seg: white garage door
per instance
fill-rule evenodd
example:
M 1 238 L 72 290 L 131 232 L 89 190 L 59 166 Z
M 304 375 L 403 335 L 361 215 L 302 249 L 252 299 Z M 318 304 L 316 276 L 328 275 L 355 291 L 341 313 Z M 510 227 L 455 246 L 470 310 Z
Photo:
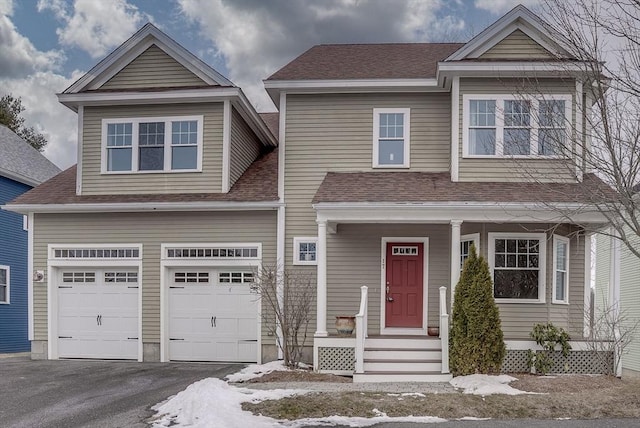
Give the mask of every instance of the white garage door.
M 170 272 L 169 297 L 169 354 L 171 360 L 253 362 L 257 361 L 258 313 L 258 296 L 250 289 L 254 278 L 251 272 L 234 269 L 175 269 Z
M 138 299 L 139 287 L 137 270 L 115 269 L 67 269 L 59 271 L 58 288 L 58 357 L 75 358 L 124 359 L 138 359 Z

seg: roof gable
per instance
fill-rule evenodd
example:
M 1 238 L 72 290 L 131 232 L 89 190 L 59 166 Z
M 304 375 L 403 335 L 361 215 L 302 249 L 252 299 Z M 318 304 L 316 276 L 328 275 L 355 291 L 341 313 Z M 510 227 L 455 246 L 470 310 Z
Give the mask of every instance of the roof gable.
M 213 86 L 235 86 L 232 82 L 209 66 L 149 22 L 131 37 L 101 61 L 82 77 L 62 93 L 69 94 L 98 89 L 132 63 L 153 45 L 177 62 L 208 85 Z
M 104 90 L 158 87 L 187 87 L 204 86 L 208 84 L 161 49 L 157 45 L 153 44 L 99 88 L 99 89 Z
M 498 59 L 515 60 L 542 59 L 552 59 L 556 57 L 546 49 L 519 29 L 516 29 L 510 34 L 478 57 L 482 59 L 494 60 Z
M 570 58 L 571 56 L 562 36 L 554 30 L 540 18 L 524 6 L 518 5 L 447 58 L 446 61 L 454 61 L 468 59 L 496 59 L 495 55 L 496 51 L 504 54 L 504 48 L 508 45 L 517 42 L 532 50 L 536 55 L 535 59 L 546 58 L 558 59 L 563 58 Z M 504 59 L 515 59 L 532 58 L 524 53 L 512 56 L 508 55 Z M 484 56 L 492 51 L 488 56 Z

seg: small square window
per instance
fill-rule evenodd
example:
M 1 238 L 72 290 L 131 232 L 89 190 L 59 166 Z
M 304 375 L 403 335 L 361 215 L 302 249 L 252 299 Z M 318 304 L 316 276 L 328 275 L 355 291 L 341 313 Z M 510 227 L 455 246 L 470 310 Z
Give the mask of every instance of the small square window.
M 317 265 L 317 238 L 313 237 L 311 238 L 294 238 L 294 264 L 299 265 Z

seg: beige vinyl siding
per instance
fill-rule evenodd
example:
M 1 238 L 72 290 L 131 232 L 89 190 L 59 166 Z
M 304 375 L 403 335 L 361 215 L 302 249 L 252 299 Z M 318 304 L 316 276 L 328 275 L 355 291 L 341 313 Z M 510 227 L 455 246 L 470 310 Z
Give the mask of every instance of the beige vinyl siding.
M 517 95 L 528 94 L 564 94 L 572 96 L 572 121 L 575 121 L 576 106 L 575 101 L 575 80 L 545 79 L 538 82 L 526 82 L 511 79 L 460 78 L 460 103 L 459 128 L 460 132 L 459 157 L 459 181 L 503 181 L 570 182 L 575 181 L 575 166 L 574 162 L 558 159 L 470 158 L 464 157 L 463 146 L 463 121 L 465 110 L 463 98 L 464 94 L 513 94 Z
M 82 195 L 158 193 L 195 193 L 220 192 L 222 169 L 222 147 L 223 103 L 203 103 L 201 104 L 183 104 L 132 106 L 86 107 L 84 111 L 82 165 Z M 102 119 L 113 118 L 159 117 L 174 116 L 192 116 L 203 115 L 204 119 L 202 172 L 175 172 L 108 174 L 101 174 L 102 138 Z
M 622 243 L 620 277 L 620 294 L 621 308 L 623 315 L 628 318 L 626 325 L 627 328 L 640 323 L 640 259 L 632 253 Z M 628 352 L 623 356 L 622 363 L 623 369 L 640 372 L 640 329 L 636 328 L 631 341 L 627 349 Z M 640 248 L 640 238 L 628 230 L 628 235 L 634 248 Z
M 449 287 L 449 253 L 450 229 L 448 225 L 391 225 L 369 224 L 365 225 L 345 224 L 339 226 L 339 233 L 327 235 L 327 287 L 328 293 L 327 332 L 335 333 L 335 315 L 354 315 L 358 312 L 360 300 L 360 287 L 366 285 L 369 289 L 368 311 L 369 315 L 368 334 L 380 334 L 382 270 L 381 263 L 382 237 L 429 237 L 429 242 L 427 264 L 425 268 L 428 273 L 428 305 L 427 316 L 429 326 L 439 326 L 439 287 L 444 286 Z
M 262 146 L 260 141 L 235 108 L 232 109 L 231 134 L 230 161 L 230 186 L 232 186 L 244 172 L 259 155 Z
M 489 59 L 493 60 L 497 59 L 516 60 L 520 59 L 524 60 L 553 58 L 553 55 L 530 37 L 520 30 L 515 30 L 510 34 L 478 58 L 483 59 Z
M 208 85 L 204 81 L 187 69 L 157 46 L 152 45 L 99 88 L 102 89 L 126 89 L 199 86 Z
M 410 108 L 410 152 L 411 171 L 444 172 L 449 170 L 450 122 L 450 95 L 446 93 L 418 94 L 357 94 L 287 95 L 286 136 L 285 194 L 286 200 L 285 266 L 291 267 L 293 260 L 293 237 L 317 237 L 316 215 L 311 202 L 326 172 L 383 171 L 387 169 L 372 169 L 373 137 L 373 108 Z M 315 282 L 316 266 L 295 266 L 295 268 L 310 272 Z M 312 318 L 312 329 L 315 330 L 315 307 Z
M 514 224 L 462 223 L 462 234 L 480 233 L 480 254 L 488 260 L 488 233 L 499 232 L 527 233 L 532 232 L 539 233 L 543 232 L 547 234 L 546 249 L 546 274 L 545 303 L 498 303 L 500 311 L 503 331 L 506 339 L 529 339 L 529 334 L 534 324 L 539 323 L 553 322 L 556 326 L 566 329 L 573 339 L 581 339 L 583 335 L 584 308 L 584 235 L 576 236 L 576 229 L 566 225 L 559 226 L 553 230 L 554 225 L 546 224 Z M 570 236 L 569 273 L 569 304 L 552 304 L 553 288 L 553 233 L 563 236 Z
M 263 264 L 274 265 L 276 257 L 276 213 L 272 211 L 258 212 L 175 212 L 71 214 L 36 214 L 34 224 L 34 269 L 47 272 L 47 244 L 98 244 L 121 243 L 142 244 L 143 264 L 142 268 L 143 342 L 148 343 L 158 343 L 160 339 L 160 251 L 162 243 L 262 243 Z M 35 340 L 47 340 L 47 279 L 34 288 L 34 316 Z M 265 342 L 273 343 L 263 332 Z

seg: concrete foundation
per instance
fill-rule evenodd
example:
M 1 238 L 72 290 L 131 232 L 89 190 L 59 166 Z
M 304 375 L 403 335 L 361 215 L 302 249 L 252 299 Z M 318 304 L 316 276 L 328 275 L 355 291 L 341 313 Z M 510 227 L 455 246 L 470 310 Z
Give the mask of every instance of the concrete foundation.
M 35 341 L 31 341 L 31 360 L 44 360 L 48 359 L 48 341 L 39 341 L 33 340 Z
M 160 347 L 159 343 L 143 343 L 143 362 L 160 362 Z

